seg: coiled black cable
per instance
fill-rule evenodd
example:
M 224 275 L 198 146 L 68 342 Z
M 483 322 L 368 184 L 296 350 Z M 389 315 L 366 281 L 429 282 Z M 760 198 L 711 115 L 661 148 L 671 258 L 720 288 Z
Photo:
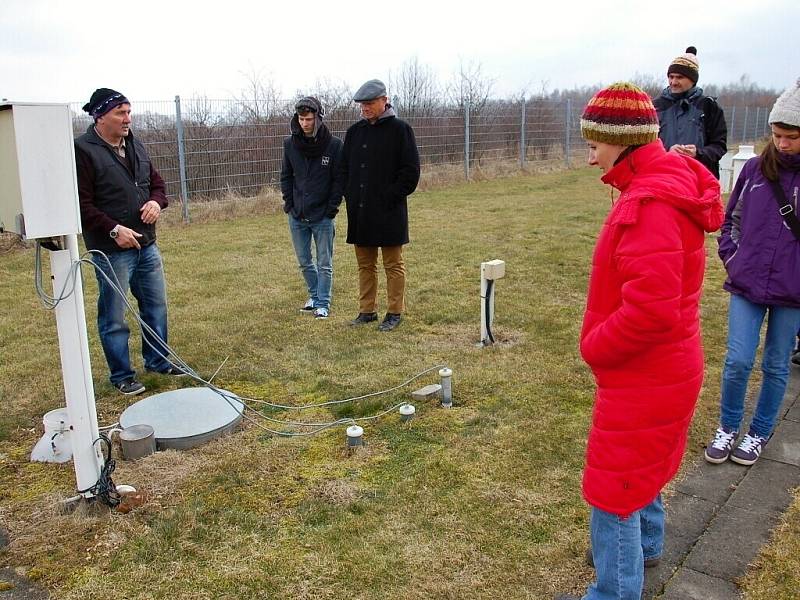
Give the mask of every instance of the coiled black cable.
M 121 497 L 115 485 L 111 476 L 115 469 L 115 460 L 111 457 L 112 449 L 112 444 L 110 439 L 106 434 L 101 433 L 94 443 L 101 442 L 105 447 L 103 452 L 104 460 L 104 464 L 97 482 L 92 486 L 84 490 L 77 490 L 81 494 L 90 493 L 95 498 L 111 508 L 117 507 L 121 501 Z

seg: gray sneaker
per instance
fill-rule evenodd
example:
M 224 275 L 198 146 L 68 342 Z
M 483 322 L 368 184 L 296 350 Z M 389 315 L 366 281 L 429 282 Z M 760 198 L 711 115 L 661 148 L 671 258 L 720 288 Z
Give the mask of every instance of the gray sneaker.
M 131 396 L 133 395 L 137 395 L 144 392 L 146 389 L 144 385 L 134 379 L 130 379 L 113 385 L 122 394 Z
M 744 437 L 736 449 L 731 453 L 730 457 L 732 461 L 742 465 L 749 466 L 753 464 L 757 461 L 767 442 L 767 438 L 761 437 L 748 432 Z
M 716 430 L 714 438 L 706 448 L 704 455 L 706 461 L 713 464 L 720 464 L 726 461 L 731 453 L 733 445 L 739 431 L 721 427 Z

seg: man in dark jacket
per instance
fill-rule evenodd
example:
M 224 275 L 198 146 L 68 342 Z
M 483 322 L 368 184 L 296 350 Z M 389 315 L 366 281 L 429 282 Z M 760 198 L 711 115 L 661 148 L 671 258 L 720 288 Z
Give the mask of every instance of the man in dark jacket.
M 168 206 L 164 181 L 154 167 L 144 147 L 131 133 L 131 104 L 125 96 L 109 88 L 99 88 L 82 108 L 95 119 L 86 133 L 75 140 L 77 179 L 84 242 L 92 254 L 98 283 L 98 327 L 100 339 L 110 371 L 110 381 L 122 394 L 135 395 L 145 391 L 131 365 L 128 346 L 129 328 L 125 320 L 126 296 L 129 288 L 137 301 L 141 318 L 166 345 L 167 339 L 167 305 L 162 261 L 156 242 L 156 225 L 162 210 Z M 147 331 L 143 331 L 142 351 L 145 370 L 170 375 L 184 375 L 164 357 L 168 351 Z M 115 289 L 117 281 L 122 293 Z
M 703 95 L 703 89 L 696 86 L 699 76 L 699 66 L 696 47 L 690 46 L 685 53 L 675 58 L 669 66 L 667 72 L 669 85 L 654 102 L 658 114 L 660 125 L 659 137 L 667 150 L 690 156 L 697 159 L 719 178 L 719 161 L 727 151 L 727 129 L 723 111 L 714 98 Z
M 330 307 L 333 271 L 332 265 L 335 233 L 335 219 L 342 196 L 341 172 L 338 168 L 342 151 L 342 141 L 332 135 L 323 120 L 324 111 L 320 101 L 313 97 L 309 96 L 300 99 L 295 105 L 295 113 L 290 122 L 291 136 L 285 138 L 283 145 L 283 161 L 281 173 L 281 188 L 284 201 L 284 210 L 288 215 L 290 232 L 297 259 L 308 290 L 308 299 L 301 310 L 305 312 L 312 312 L 317 319 L 328 319 Z M 311 249 L 312 237 L 315 245 L 316 261 L 312 260 Z
M 407 198 L 416 188 L 420 174 L 420 160 L 413 130 L 410 125 L 398 118 L 388 99 L 385 85 L 380 80 L 369 80 L 354 94 L 354 101 L 359 103 L 363 118 L 348 129 L 345 137 L 342 165 L 348 221 L 347 243 L 354 245 L 359 275 L 359 314 L 350 324 L 358 325 L 377 321 L 377 254 L 380 247 L 387 283 L 388 306 L 386 314 L 378 329 L 382 331 L 391 331 L 399 324 L 404 310 L 405 270 L 402 253 L 403 245 L 409 242 Z

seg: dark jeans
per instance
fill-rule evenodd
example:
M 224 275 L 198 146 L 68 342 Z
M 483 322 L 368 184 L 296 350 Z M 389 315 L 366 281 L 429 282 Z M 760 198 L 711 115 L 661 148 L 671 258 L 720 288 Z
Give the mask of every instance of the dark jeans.
M 127 294 L 128 288 L 136 299 L 141 318 L 163 341 L 167 343 L 167 303 L 162 261 L 158 246 L 154 243 L 140 249 L 121 250 L 107 255 L 122 291 Z M 98 303 L 98 331 L 110 372 L 110 381 L 114 385 L 134 377 L 135 373 L 131 366 L 128 344 L 130 329 L 125 319 L 126 305 L 123 299 L 97 270 L 97 267 L 113 281 L 114 277 L 105 258 L 94 254 L 92 259 L 95 264 L 99 290 Z M 142 348 L 145 369 L 153 371 L 164 371 L 171 365 L 162 355 L 167 355 L 166 350 L 148 334 L 144 332 Z M 148 341 L 158 349 L 151 348 Z

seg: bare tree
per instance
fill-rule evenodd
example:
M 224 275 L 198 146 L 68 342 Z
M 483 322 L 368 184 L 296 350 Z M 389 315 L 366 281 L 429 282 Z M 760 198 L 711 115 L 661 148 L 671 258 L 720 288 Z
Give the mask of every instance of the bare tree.
M 464 111 L 464 107 L 468 105 L 470 109 L 470 115 L 480 115 L 490 96 L 494 85 L 494 79 L 487 77 L 483 72 L 481 63 L 472 61 L 465 63 L 461 61 L 459 67 L 447 92 L 447 98 L 458 106 L 462 115 Z
M 389 82 L 389 91 L 393 105 L 405 116 L 431 116 L 439 103 L 439 90 L 433 70 L 427 65 L 421 64 L 416 56 L 404 62 L 396 73 L 390 73 Z
M 641 73 L 637 71 L 630 80 L 630 82 L 636 85 L 648 94 L 652 99 L 659 95 L 666 85 L 666 77 L 660 77 L 651 73 Z
M 238 111 L 241 119 L 250 123 L 265 123 L 279 112 L 281 107 L 281 92 L 270 76 L 266 76 L 261 69 L 257 70 L 251 66 L 250 71 L 242 73 L 246 80 L 246 85 L 236 98 Z

